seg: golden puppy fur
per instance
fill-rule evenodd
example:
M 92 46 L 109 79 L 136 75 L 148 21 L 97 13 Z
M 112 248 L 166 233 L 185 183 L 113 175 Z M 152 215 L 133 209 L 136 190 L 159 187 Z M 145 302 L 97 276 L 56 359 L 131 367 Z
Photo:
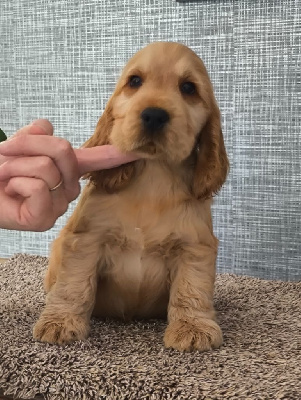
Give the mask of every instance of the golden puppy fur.
M 90 315 L 128 319 L 139 318 L 168 317 L 168 324 L 164 338 L 165 345 L 182 351 L 205 350 L 221 346 L 222 333 L 215 319 L 213 296 L 218 242 L 213 233 L 211 217 L 212 194 L 217 192 L 226 179 L 228 164 L 221 129 L 220 116 L 208 75 L 202 62 L 193 51 L 181 44 L 158 42 L 150 45 L 138 52 L 127 64 L 92 137 L 84 146 L 89 147 L 111 143 L 124 152 L 135 151 L 142 155 L 141 159 L 113 169 L 91 173 L 76 210 L 53 244 L 49 267 L 44 285 L 48 293 L 46 306 L 34 328 L 34 337 L 42 341 L 61 344 L 88 338 Z M 142 118 L 144 110 L 152 113 Z

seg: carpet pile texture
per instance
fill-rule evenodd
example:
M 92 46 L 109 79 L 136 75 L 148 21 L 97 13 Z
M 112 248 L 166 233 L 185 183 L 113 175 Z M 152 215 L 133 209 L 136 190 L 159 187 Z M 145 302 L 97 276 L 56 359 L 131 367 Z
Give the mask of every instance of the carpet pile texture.
M 227 274 L 217 276 L 215 302 L 220 324 L 224 334 L 224 344 L 220 349 L 210 352 L 181 353 L 164 349 L 163 338 L 166 322 L 154 320 L 143 322 L 126 323 L 115 321 L 101 321 L 93 319 L 91 323 L 91 333 L 88 340 L 62 347 L 35 342 L 32 337 L 32 328 L 44 305 L 43 278 L 47 265 L 47 257 L 18 254 L 0 266 L 0 386 L 2 395 L 25 399 L 41 398 L 49 400 L 96 400 L 100 399 L 117 400 L 137 400 L 144 399 L 155 400 L 176 399 L 180 400 L 247 399 L 288 399 L 297 400 L 301 398 L 301 282 L 290 282 L 268 281 Z

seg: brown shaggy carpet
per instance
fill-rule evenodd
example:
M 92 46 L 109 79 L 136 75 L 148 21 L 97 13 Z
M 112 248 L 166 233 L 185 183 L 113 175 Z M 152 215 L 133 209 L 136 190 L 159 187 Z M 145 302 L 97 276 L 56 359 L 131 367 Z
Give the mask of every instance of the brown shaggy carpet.
M 215 302 L 224 336 L 224 345 L 219 349 L 211 352 L 182 354 L 176 351 L 164 349 L 162 342 L 166 322 L 154 320 L 143 322 L 128 323 L 92 320 L 92 328 L 89 340 L 62 347 L 39 343 L 32 340 L 32 327 L 45 303 L 42 287 L 43 276 L 47 265 L 47 259 L 39 256 L 16 255 L 0 267 L 0 395 L 0 399 L 13 398 L 31 399 L 35 397 L 53 400 L 93 400 L 104 399 L 133 400 L 148 399 L 153 400 L 176 399 L 182 400 L 245 399 L 301 399 L 301 283 L 291 283 L 263 280 L 226 274 L 217 277 Z

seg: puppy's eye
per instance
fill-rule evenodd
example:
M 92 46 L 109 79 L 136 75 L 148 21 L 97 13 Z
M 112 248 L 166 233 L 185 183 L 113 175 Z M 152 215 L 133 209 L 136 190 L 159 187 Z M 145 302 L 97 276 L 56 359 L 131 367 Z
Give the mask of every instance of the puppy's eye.
M 142 78 L 137 75 L 132 75 L 134 76 L 130 76 L 129 81 L 129 86 L 133 88 L 137 88 L 141 86 L 142 84 Z
M 194 83 L 188 81 L 186 82 L 181 83 L 180 88 L 181 93 L 184 94 L 188 95 L 192 95 L 196 93 L 196 87 Z

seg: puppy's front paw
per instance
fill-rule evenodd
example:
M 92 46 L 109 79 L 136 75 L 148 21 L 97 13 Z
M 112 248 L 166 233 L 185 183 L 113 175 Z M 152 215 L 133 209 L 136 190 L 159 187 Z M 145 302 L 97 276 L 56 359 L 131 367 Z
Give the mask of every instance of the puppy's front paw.
M 89 325 L 87 321 L 83 318 L 79 316 L 70 315 L 70 314 L 61 316 L 60 315 L 49 314 L 45 312 L 41 314 L 39 319 L 35 325 L 33 331 L 33 337 L 38 340 L 44 342 L 61 345 L 70 343 L 78 340 L 82 340 L 86 339 L 89 333 Z
M 173 348 L 180 351 L 188 351 L 197 350 L 204 351 L 219 347 L 223 343 L 223 339 L 221 329 L 215 321 L 208 319 L 202 319 L 197 321 L 189 322 L 181 320 L 170 322 L 165 332 L 164 339 L 164 343 L 167 348 Z

